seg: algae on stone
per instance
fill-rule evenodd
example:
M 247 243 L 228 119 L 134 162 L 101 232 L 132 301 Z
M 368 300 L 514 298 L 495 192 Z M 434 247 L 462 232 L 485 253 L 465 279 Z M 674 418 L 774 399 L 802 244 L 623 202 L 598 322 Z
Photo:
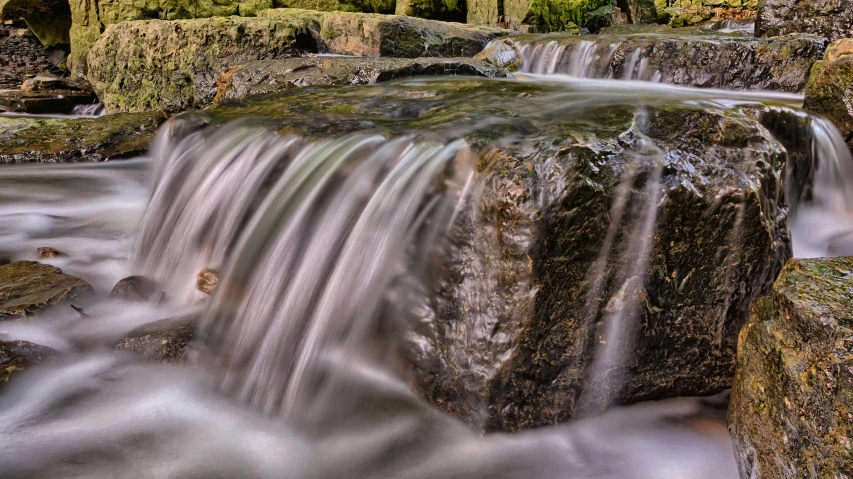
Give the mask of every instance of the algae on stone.
M 164 119 L 163 115 L 157 113 L 110 114 L 97 118 L 54 119 L 14 118 L 0 118 L 0 163 L 101 161 L 111 158 L 125 157 L 142 154 L 148 147 L 159 125 Z
M 835 42 L 828 47 L 825 56 L 822 61 L 816 62 L 812 68 L 808 83 L 804 104 L 805 108 L 826 117 L 834 123 L 846 139 L 849 146 L 853 149 L 853 39 L 843 39 Z
M 788 263 L 777 279 L 770 294 L 755 302 L 748 322 L 740 333 L 738 344 L 737 368 L 729 407 L 729 425 L 742 477 L 760 477 L 764 479 L 785 479 L 793 477 L 848 478 L 853 464 L 853 257 L 828 259 L 795 259 Z
M 85 299 L 89 295 L 94 293 L 91 286 L 82 279 L 63 274 L 60 269 L 52 266 L 31 261 L 19 261 L 0 266 L 0 320 L 21 320 L 26 319 L 51 306 L 72 301 Z
M 69 31 L 72 23 L 71 12 L 67 0 L 0 0 L 0 21 L 7 20 L 24 19 L 28 26 L 44 45 L 66 45 L 70 43 Z

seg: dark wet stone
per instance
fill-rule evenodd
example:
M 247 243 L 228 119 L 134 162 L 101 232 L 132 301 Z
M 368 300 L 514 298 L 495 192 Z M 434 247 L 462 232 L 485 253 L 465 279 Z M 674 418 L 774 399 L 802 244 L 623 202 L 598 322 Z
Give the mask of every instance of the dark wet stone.
M 116 344 L 116 349 L 129 351 L 139 354 L 147 361 L 175 364 L 183 364 L 187 359 L 186 357 L 189 345 L 193 340 L 198 320 L 196 315 L 183 318 L 171 318 L 147 324 L 133 331 Z
M 25 341 L 20 341 L 16 340 L 8 341 L 0 340 L 0 392 L 5 387 L 8 382 L 21 373 L 43 363 L 55 361 L 59 355 L 58 352 L 50 348 Z
M 6 320 L 13 319 L 17 320 L 26 319 L 51 306 L 82 300 L 93 293 L 91 286 L 81 279 L 63 274 L 59 268 L 31 261 L 19 261 L 0 266 L 0 320 Z
M 362 85 L 402 78 L 418 76 L 453 75 L 466 75 L 492 77 L 507 77 L 506 71 L 476 60 L 468 58 L 423 58 L 415 59 L 344 57 L 310 57 L 276 60 L 265 60 L 252 62 L 232 68 L 220 75 L 217 86 L 216 102 L 229 99 L 240 98 L 251 94 L 266 93 L 314 85 Z
M 90 92 L 71 90 L 42 90 L 34 91 L 12 90 L 1 90 L 0 95 L 0 111 L 16 113 L 43 114 L 66 114 L 71 112 L 75 106 L 96 103 L 98 99 Z
M 111 291 L 109 296 L 112 298 L 122 299 L 132 301 L 146 301 L 152 298 L 158 291 L 156 282 L 143 276 L 132 276 L 122 279 L 117 283 Z
M 98 118 L 53 119 L 31 118 L 8 118 L 0 117 L 0 163 L 55 162 L 100 161 L 112 158 L 130 157 L 144 153 L 159 126 L 166 118 L 159 113 L 109 114 Z
M 598 106 L 589 106 L 590 92 L 561 85 L 462 77 L 451 79 L 416 79 L 343 89 L 313 87 L 225 102 L 203 114 L 213 123 L 250 115 L 267 119 L 269 128 L 319 137 L 371 130 L 391 135 L 414 131 L 453 139 L 462 134 L 482 157 L 480 168 L 486 182 L 481 198 L 462 213 L 452 252 L 445 255 L 450 270 L 433 310 L 430 348 L 409 351 L 416 382 L 426 397 L 443 409 L 483 428 L 513 430 L 564 421 L 578 414 L 583 385 L 594 356 L 604 318 L 621 310 L 633 317 L 636 340 L 619 371 L 625 374 L 625 388 L 609 391 L 620 404 L 675 396 L 715 394 L 731 386 L 736 338 L 753 300 L 766 293 L 790 253 L 783 184 L 788 151 L 754 115 L 738 110 L 653 97 L 640 109 L 617 93 L 598 92 Z M 625 254 L 649 203 L 656 205 L 656 227 L 650 241 L 646 276 L 630 273 L 630 263 L 644 255 Z M 644 186 L 654 178 L 654 156 L 664 163 L 660 173 L 661 197 L 656 201 Z M 613 209 L 621 190 L 629 194 L 621 221 Z M 570 108 L 574 102 L 585 103 L 582 116 Z M 613 220 L 619 226 L 608 235 Z M 624 180 L 633 187 L 621 189 Z
M 853 36 L 853 0 L 761 0 L 758 10 L 755 32 L 759 36 L 767 37 L 792 33 L 806 33 L 819 35 L 833 41 L 843 38 Z
M 742 477 L 759 477 L 768 479 L 798 477 L 843 478 L 850 474 L 853 463 L 853 327 L 853 257 L 828 259 L 799 259 L 789 262 L 776 281 L 771 292 L 754 304 L 749 320 L 740 333 L 738 345 L 738 362 L 729 411 L 729 425 Z

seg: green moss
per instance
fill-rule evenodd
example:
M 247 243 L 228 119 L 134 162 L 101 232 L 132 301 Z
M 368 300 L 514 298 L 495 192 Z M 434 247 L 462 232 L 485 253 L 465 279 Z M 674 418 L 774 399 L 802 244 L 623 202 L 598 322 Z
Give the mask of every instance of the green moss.
M 604 11 L 611 12 L 615 7 L 613 0 L 534 0 L 530 7 L 528 16 L 539 31 L 546 32 L 570 30 L 578 26 L 590 28 L 594 28 L 599 25 L 590 21 L 597 22 L 600 15 L 605 15 Z M 599 12 L 591 17 L 592 12 Z

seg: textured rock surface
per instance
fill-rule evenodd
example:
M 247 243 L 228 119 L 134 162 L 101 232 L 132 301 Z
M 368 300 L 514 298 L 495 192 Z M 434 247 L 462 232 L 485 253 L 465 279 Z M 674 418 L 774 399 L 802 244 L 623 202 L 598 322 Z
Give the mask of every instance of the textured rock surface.
M 510 72 L 515 72 L 521 69 L 524 65 L 524 58 L 516 43 L 509 38 L 502 38 L 494 40 L 480 53 L 474 57 L 474 58 L 494 67 L 506 70 Z
M 198 317 L 193 315 L 185 318 L 176 318 L 163 320 L 147 324 L 133 331 L 116 344 L 116 349 L 129 351 L 139 354 L 147 361 L 177 364 L 183 364 L 186 359 L 187 350 L 194 336 Z
M 314 12 L 305 10 L 285 9 L 273 9 L 264 11 L 259 14 L 267 17 L 285 19 L 302 16 L 314 18 L 318 22 L 324 51 L 336 54 L 360 56 L 374 56 L 411 58 L 420 57 L 471 57 L 480 52 L 491 39 L 511 32 L 503 29 L 429 20 L 402 16 L 352 13 L 348 12 Z
M 816 34 L 827 38 L 832 41 L 847 37 L 853 37 L 853 0 L 761 0 L 756 21 L 756 34 L 760 36 L 772 36 L 795 32 Z
M 0 90 L 0 111 L 35 114 L 67 114 L 72 112 L 76 105 L 90 105 L 97 102 L 97 98 L 90 92 L 66 90 L 41 91 Z
M 143 276 L 132 276 L 121 279 L 110 292 L 110 297 L 132 301 L 146 301 L 152 298 L 157 291 L 157 286 L 156 282 Z
M 89 76 L 96 91 L 109 112 L 156 110 L 171 112 L 207 106 L 214 100 L 217 76 L 231 67 L 254 60 L 287 58 L 320 51 L 346 55 L 407 57 L 430 56 L 473 56 L 504 30 L 393 16 L 339 12 L 317 12 L 289 9 L 264 10 L 258 18 L 213 18 L 170 22 L 156 21 L 124 23 L 110 27 L 92 49 L 89 56 Z
M 809 80 L 804 103 L 805 108 L 826 117 L 834 123 L 846 139 L 849 146 L 853 149 L 853 39 L 842 39 L 830 45 L 823 60 L 818 62 L 813 66 Z
M 805 90 L 811 66 L 823 56 L 825 44 L 821 38 L 810 35 L 789 35 L 766 39 L 757 39 L 738 34 L 717 34 L 710 30 L 694 28 L 684 32 L 663 26 L 656 26 L 654 32 L 618 34 L 625 27 L 619 27 L 607 36 L 547 36 L 523 35 L 512 38 L 525 55 L 524 71 L 540 73 L 564 73 L 581 77 L 653 80 L 665 83 L 702 87 L 729 88 L 743 90 L 771 90 L 789 92 L 801 92 Z M 593 61 L 577 61 L 576 55 L 588 55 Z M 547 47 L 555 39 L 561 48 Z M 560 57 L 557 61 L 552 60 L 555 53 Z
M 801 477 L 820 478 L 850 478 L 853 461 L 853 257 L 832 259 L 792 260 L 782 271 L 770 294 L 755 303 L 748 323 L 741 331 L 738 344 L 738 364 L 730 402 L 729 422 L 742 477 L 758 477 L 768 479 Z
M 315 57 L 277 60 L 255 61 L 229 69 L 220 76 L 217 86 L 216 101 L 238 98 L 253 94 L 265 93 L 314 85 L 361 85 L 414 76 L 447 75 L 468 75 L 494 77 L 506 77 L 506 72 L 470 58 L 443 59 L 439 58 L 404 59 L 392 58 Z
M 591 364 L 602 319 L 617 310 L 619 296 L 635 307 L 632 323 L 638 340 L 614 343 L 632 345 L 624 367 L 626 387 L 613 395 L 623 402 L 719 392 L 732 384 L 736 336 L 754 299 L 765 293 L 790 252 L 780 183 L 786 158 L 785 149 L 754 118 L 734 109 L 705 108 L 664 98 L 652 100 L 641 113 L 616 91 L 573 90 L 566 86 L 459 77 L 455 79 L 421 79 L 334 90 L 310 88 L 223 103 L 204 112 L 222 122 L 246 114 L 277 119 L 276 129 L 320 136 L 372 129 L 390 134 L 425 128 L 447 135 L 469 130 L 468 141 L 488 152 L 480 164 L 487 181 L 481 200 L 463 213 L 455 251 L 447 255 L 451 271 L 433 317 L 430 347 L 411 351 L 417 383 L 436 405 L 481 427 L 511 430 L 563 421 L 577 413 L 583 379 Z M 657 226 L 650 240 L 645 280 L 625 272 L 643 255 L 630 253 L 646 204 L 656 205 Z M 659 201 L 651 194 L 657 154 L 662 164 Z M 517 141 L 494 149 L 489 148 L 490 140 L 510 135 Z M 631 193 L 623 216 L 617 215 L 620 192 Z M 507 122 L 477 126 L 483 118 L 507 118 Z M 588 107 L 591 95 L 601 101 L 599 109 Z M 584 104 L 582 116 L 572 110 L 572 104 Z
M 19 319 L 26 319 L 36 314 L 46 308 L 57 304 L 84 299 L 88 295 L 93 293 L 91 286 L 81 279 L 63 274 L 59 268 L 31 261 L 18 261 L 0 267 L 0 320 Z
M 66 45 L 70 43 L 69 32 L 71 24 L 71 13 L 68 0 L 0 0 L 0 20 L 9 20 L 24 19 L 29 27 L 39 39 L 43 45 Z
M 205 268 L 199 272 L 197 279 L 196 286 L 198 290 L 209 295 L 214 293 L 219 281 L 219 272 L 216 270 Z
M 110 114 L 97 118 L 57 119 L 0 118 L 0 163 L 97 161 L 141 154 L 146 150 L 164 117 L 158 113 Z
M 0 341 L 0 392 L 4 388 L 7 383 L 17 375 L 42 363 L 53 361 L 59 356 L 58 352 L 50 348 L 25 341 L 12 340 L 14 341 Z
M 43 46 L 39 41 L 28 29 L 4 25 L 0 25 L 0 71 L 0 90 L 11 89 L 18 89 L 25 80 L 50 70 L 52 66 L 49 49 Z

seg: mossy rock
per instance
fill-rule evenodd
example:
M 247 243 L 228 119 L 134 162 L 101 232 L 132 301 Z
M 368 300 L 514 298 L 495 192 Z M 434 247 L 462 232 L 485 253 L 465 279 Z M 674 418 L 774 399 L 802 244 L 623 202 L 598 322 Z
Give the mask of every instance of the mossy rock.
M 0 118 L 0 163 L 55 162 L 100 161 L 112 158 L 128 157 L 143 154 L 165 117 L 160 113 L 110 114 L 97 118 L 53 119 L 18 118 Z
M 48 307 L 73 301 L 85 300 L 87 296 L 93 294 L 91 286 L 81 279 L 63 274 L 60 269 L 49 265 L 31 261 L 18 261 L 0 267 L 0 320 L 21 320 L 30 318 Z
M 506 71 L 477 60 L 466 58 L 430 58 L 410 59 L 388 58 L 338 57 L 311 57 L 277 60 L 264 60 L 247 63 L 228 70 L 219 77 L 215 102 L 244 97 L 248 95 L 272 92 L 315 85 L 362 85 L 415 76 L 458 75 L 467 75 L 493 77 L 507 77 Z
M 853 362 L 853 257 L 828 259 L 796 259 L 788 263 L 777 279 L 770 294 L 755 302 L 749 320 L 739 335 L 737 368 L 729 410 L 729 424 L 742 477 L 780 478 L 801 477 L 847 477 L 853 459 Z
M 815 63 L 810 73 L 804 104 L 805 108 L 826 117 L 834 123 L 846 139 L 849 146 L 853 149 L 853 39 L 842 39 L 829 46 L 823 60 Z
M 0 20 L 11 20 L 24 19 L 28 26 L 44 45 L 68 45 L 70 41 L 69 31 L 72 24 L 71 11 L 67 0 L 0 0 Z

